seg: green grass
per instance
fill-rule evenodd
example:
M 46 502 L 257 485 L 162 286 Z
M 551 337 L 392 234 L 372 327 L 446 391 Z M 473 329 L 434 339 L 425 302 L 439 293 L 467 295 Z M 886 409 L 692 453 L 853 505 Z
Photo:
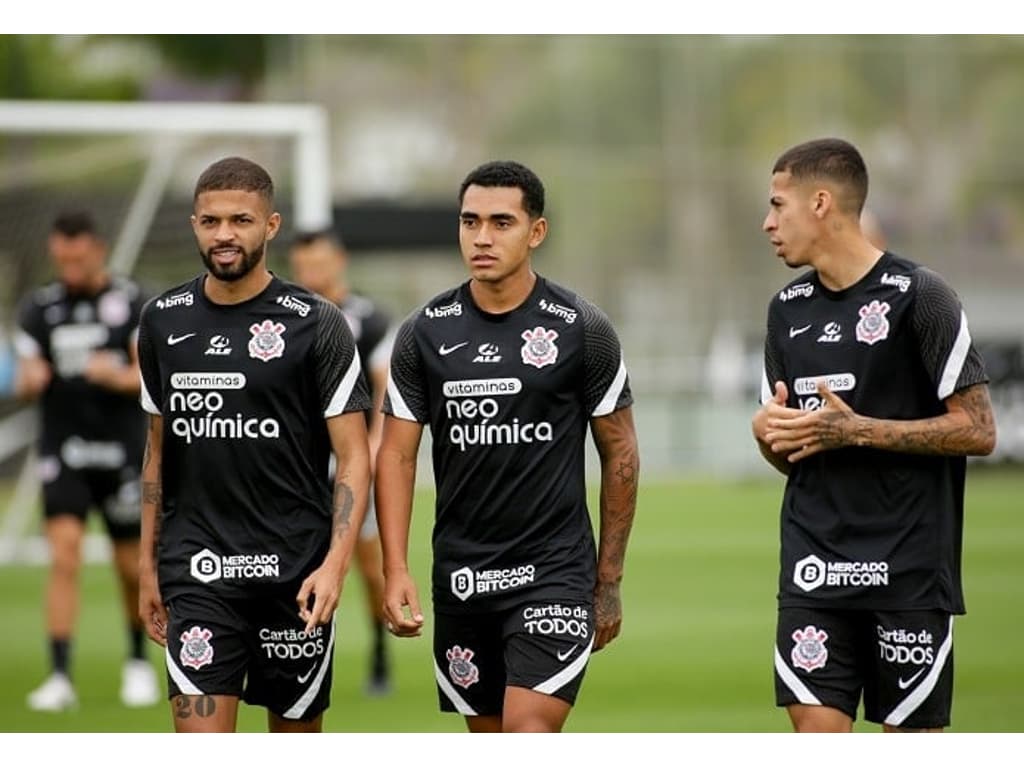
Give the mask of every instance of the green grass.
M 790 728 L 785 713 L 774 706 L 772 668 L 777 567 L 777 514 L 782 481 L 768 480 L 736 483 L 690 481 L 644 485 L 627 559 L 622 635 L 609 647 L 594 656 L 567 732 L 786 732 Z M 1020 500 L 1024 495 L 1024 473 L 977 467 L 970 471 L 965 539 L 965 585 L 969 614 L 957 620 L 953 732 L 1018 732 L 1024 730 L 1024 667 L 1018 649 L 1024 633 L 1024 526 Z M 41 608 L 44 568 L 0 567 L 0 729 L 9 732 L 160 732 L 172 729 L 168 705 L 136 711 L 122 709 L 117 700 L 118 672 L 126 645 L 110 567 L 85 567 L 80 628 L 74 650 L 74 669 L 81 703 L 76 711 L 60 715 L 31 713 L 24 707 L 24 695 L 45 676 L 44 637 Z M 369 699 L 362 694 L 368 637 L 360 581 L 353 575 L 341 606 L 332 705 L 325 717 L 325 730 L 363 732 L 461 732 L 462 719 L 437 711 L 428 637 L 390 641 L 397 689 L 388 699 Z M 428 552 L 431 496 L 419 494 L 413 530 L 413 567 L 422 596 L 429 595 Z M 239 722 L 240 731 L 265 731 L 265 711 L 242 705 Z M 877 727 L 858 722 L 857 730 L 876 731 Z M 152 658 L 160 664 L 160 651 L 153 645 Z

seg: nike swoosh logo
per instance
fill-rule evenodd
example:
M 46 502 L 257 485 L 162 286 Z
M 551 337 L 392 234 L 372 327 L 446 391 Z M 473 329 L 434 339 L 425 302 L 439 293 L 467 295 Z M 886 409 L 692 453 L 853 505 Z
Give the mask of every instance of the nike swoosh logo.
M 470 342 L 465 341 L 458 344 L 448 347 L 443 343 L 438 349 L 438 351 L 441 356 L 445 356 L 465 346 Z
M 169 334 L 167 338 L 167 343 L 169 346 L 173 346 L 192 337 L 197 334 L 194 332 L 178 336 L 173 335 L 175 334 Z
M 578 646 L 578 644 L 573 646 L 565 652 L 557 652 L 556 655 L 560 662 L 564 662 L 575 650 Z
M 796 328 L 790 327 L 789 332 L 789 337 L 792 338 L 803 333 L 807 331 L 811 328 L 811 323 L 801 328 Z
M 308 670 L 305 674 L 297 677 L 297 681 L 303 685 L 317 667 L 316 663 L 315 665 Z
M 911 686 L 918 677 L 925 671 L 924 666 L 915 673 L 915 674 L 905 681 L 900 677 L 898 677 L 898 685 L 901 690 L 904 690 Z

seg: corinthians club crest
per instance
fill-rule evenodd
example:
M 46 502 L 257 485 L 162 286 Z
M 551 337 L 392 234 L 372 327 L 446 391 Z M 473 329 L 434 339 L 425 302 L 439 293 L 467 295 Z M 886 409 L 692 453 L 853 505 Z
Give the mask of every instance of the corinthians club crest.
M 194 626 L 189 630 L 181 634 L 180 639 L 182 643 L 180 654 L 180 659 L 183 665 L 197 670 L 206 665 L 212 663 L 214 652 L 213 645 L 209 642 L 213 632 L 207 629 Z
M 446 656 L 449 661 L 449 676 L 457 685 L 466 688 L 479 680 L 479 668 L 471 660 L 475 654 L 473 650 L 468 648 L 464 650 L 458 644 L 446 651 Z
M 285 344 L 281 334 L 285 331 L 285 325 L 266 318 L 262 323 L 255 323 L 250 326 L 250 330 L 253 335 L 248 344 L 248 349 L 251 357 L 265 362 L 283 355 Z
M 890 327 L 886 315 L 890 310 L 890 304 L 873 300 L 868 304 L 862 306 L 859 310 L 860 319 L 855 327 L 857 341 L 872 345 L 887 338 Z
M 812 625 L 808 625 L 802 630 L 798 629 L 791 634 L 795 644 L 791 654 L 793 665 L 809 672 L 825 666 L 828 658 L 828 651 L 825 643 L 829 636 L 824 630 L 820 630 Z
M 540 368 L 555 363 L 558 355 L 558 349 L 554 342 L 559 335 L 556 331 L 537 326 L 532 330 L 524 331 L 520 336 L 526 341 L 521 349 L 522 363 Z

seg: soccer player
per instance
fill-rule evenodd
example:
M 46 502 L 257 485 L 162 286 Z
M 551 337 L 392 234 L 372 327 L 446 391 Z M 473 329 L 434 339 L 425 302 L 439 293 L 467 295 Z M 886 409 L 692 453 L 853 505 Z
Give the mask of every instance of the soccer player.
M 560 731 L 577 697 L 590 656 L 618 636 L 622 619 L 620 585 L 636 501 L 639 461 L 627 372 L 616 333 L 602 311 L 575 293 L 535 273 L 530 261 L 548 232 L 542 182 L 531 170 L 515 162 L 489 162 L 471 171 L 460 186 L 460 246 L 470 280 L 433 298 L 406 319 L 397 334 L 391 361 L 375 493 L 384 554 L 388 628 L 399 637 L 420 635 L 425 619 L 406 561 L 417 455 L 424 423 L 430 425 L 437 496 L 433 537 L 434 670 L 442 711 L 459 712 L 472 732 Z M 597 550 L 586 502 L 584 454 L 588 424 L 601 460 L 600 531 Z
M 346 570 L 365 510 L 369 484 L 369 462 L 364 411 L 371 406 L 352 336 L 338 307 L 268 272 L 265 252 L 282 224 L 274 209 L 273 182 L 261 165 L 234 156 L 214 163 L 201 174 L 195 188 L 192 224 L 206 272 L 150 301 L 143 310 L 139 338 L 143 406 L 150 416 L 143 470 L 143 509 L 140 610 L 151 638 L 164 645 L 174 728 L 180 732 L 235 730 L 239 700 L 267 708 L 270 731 L 320 731 L 330 692 L 335 631 L 334 616 Z M 333 491 L 328 483 L 328 459 L 333 450 L 338 466 Z
M 348 271 L 349 254 L 341 240 L 330 230 L 300 232 L 294 239 L 289 253 L 293 279 L 301 285 L 334 303 L 341 309 L 355 338 L 363 372 L 367 376 L 374 407 L 367 412 L 371 470 L 379 443 L 383 417 L 380 411 L 387 383 L 387 371 L 393 336 L 388 315 L 374 300 L 350 290 Z M 366 589 L 367 608 L 372 634 L 370 673 L 366 688 L 370 695 L 386 695 L 390 690 L 390 675 L 386 649 L 383 610 L 384 588 L 381 548 L 372 493 L 356 546 L 356 561 Z
M 156 676 L 146 657 L 144 631 L 138 616 L 139 478 L 146 425 L 136 403 L 140 384 L 135 339 L 143 298 L 136 282 L 108 272 L 106 244 L 88 211 L 66 211 L 56 217 L 47 242 L 57 280 L 29 293 L 20 303 L 15 341 L 17 356 L 15 396 L 39 402 L 40 427 L 38 461 L 50 562 L 45 604 L 52 672 L 42 685 L 29 694 L 27 704 L 34 711 L 60 711 L 78 703 L 71 672 L 72 640 L 78 612 L 78 581 L 87 516 L 91 507 L 100 510 L 109 537 L 128 627 L 129 655 L 122 668 L 120 699 L 128 707 L 156 704 L 159 694 Z
M 936 272 L 873 245 L 863 233 L 859 219 L 868 190 L 868 175 L 860 152 L 846 141 L 820 138 L 783 152 L 772 170 L 768 213 L 762 225 L 780 259 L 802 273 L 774 296 L 768 308 L 762 403 L 751 424 L 763 457 L 787 477 L 781 511 L 781 565 L 775 665 L 776 697 L 798 732 L 851 730 L 862 696 L 865 718 L 889 731 L 939 731 L 950 723 L 953 677 L 953 616 L 965 611 L 960 577 L 966 455 L 987 455 L 995 445 L 995 429 L 983 363 L 972 342 L 965 314 L 955 293 Z

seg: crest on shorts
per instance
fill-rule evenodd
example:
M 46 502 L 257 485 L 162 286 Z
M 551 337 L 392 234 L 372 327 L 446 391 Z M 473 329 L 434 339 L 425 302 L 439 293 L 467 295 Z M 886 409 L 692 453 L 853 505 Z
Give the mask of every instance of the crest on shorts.
M 449 661 L 449 676 L 453 682 L 465 688 L 479 681 L 479 668 L 471 660 L 475 654 L 471 649 L 463 649 L 457 645 L 446 651 L 446 656 Z
M 255 323 L 250 326 L 250 330 L 253 336 L 249 341 L 248 346 L 250 357 L 266 361 L 283 356 L 285 344 L 281 334 L 286 330 L 284 325 L 266 318 L 262 323 Z
M 791 656 L 793 665 L 809 672 L 825 666 L 828 658 L 828 651 L 825 643 L 828 638 L 827 632 L 818 629 L 811 624 L 802 629 L 798 629 L 791 634 L 795 642 Z
M 183 665 L 197 670 L 212 662 L 214 654 L 213 645 L 209 642 L 213 632 L 195 625 L 189 630 L 181 634 L 180 639 L 182 643 L 180 658 Z
M 871 345 L 887 338 L 890 327 L 886 315 L 891 308 L 888 302 L 873 300 L 868 304 L 862 306 L 859 310 L 860 319 L 856 326 L 856 337 L 858 341 Z
M 539 368 L 555 363 L 558 355 L 558 349 L 554 342 L 559 335 L 556 331 L 537 326 L 532 330 L 524 331 L 520 336 L 526 341 L 521 349 L 522 362 Z

